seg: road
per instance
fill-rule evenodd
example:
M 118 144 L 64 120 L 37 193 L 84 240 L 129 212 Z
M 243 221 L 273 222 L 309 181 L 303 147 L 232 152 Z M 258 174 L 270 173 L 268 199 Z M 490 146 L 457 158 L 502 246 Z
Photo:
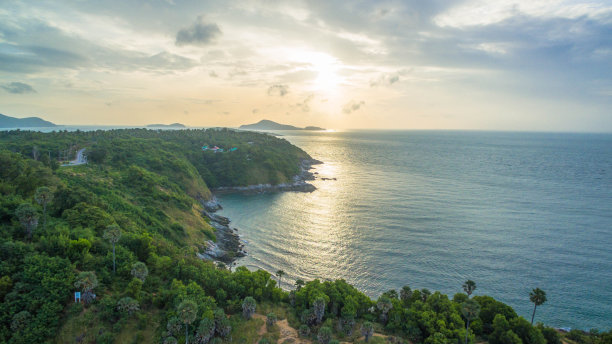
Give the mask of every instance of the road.
M 73 160 L 67 163 L 68 164 L 64 164 L 61 166 L 73 166 L 85 164 L 87 163 L 87 159 L 85 155 L 84 154 L 85 148 L 78 150 L 76 156 L 75 160 Z

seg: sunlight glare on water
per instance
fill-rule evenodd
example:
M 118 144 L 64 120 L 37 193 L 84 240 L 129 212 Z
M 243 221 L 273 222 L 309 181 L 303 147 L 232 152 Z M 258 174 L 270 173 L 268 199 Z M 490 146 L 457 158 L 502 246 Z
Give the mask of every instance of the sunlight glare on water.
M 311 193 L 269 193 L 253 195 L 223 195 L 219 197 L 224 209 L 219 213 L 230 218 L 245 241 L 249 255 L 237 262 L 252 269 L 262 268 L 273 273 L 280 269 L 286 271 L 283 288 L 290 288 L 296 279 L 344 279 L 375 299 L 384 291 L 405 285 L 442 291 L 450 296 L 461 291 L 461 284 L 468 278 L 477 281 L 476 294 L 487 294 L 508 303 L 524 316 L 529 316 L 532 308 L 527 295 L 532 288 L 539 287 L 547 291 L 548 303 L 538 308 L 538 318 L 551 326 L 606 329 L 611 327 L 612 309 L 612 195 L 612 135 L 460 132 L 357 131 L 353 132 L 283 132 L 284 137 L 325 164 L 315 166 L 317 190 Z

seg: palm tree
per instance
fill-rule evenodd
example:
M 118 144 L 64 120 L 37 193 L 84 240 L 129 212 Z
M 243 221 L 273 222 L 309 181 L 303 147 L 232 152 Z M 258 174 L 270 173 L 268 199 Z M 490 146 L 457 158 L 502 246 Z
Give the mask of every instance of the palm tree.
M 532 315 L 531 323 L 533 326 L 533 322 L 537 306 L 541 305 L 547 301 L 546 294 L 544 291 L 539 288 L 536 288 L 531 291 L 529 295 L 530 297 L 530 301 L 534 303 L 534 309 Z
M 51 189 L 45 186 L 44 186 L 37 188 L 35 195 L 35 199 L 37 203 L 43 206 L 43 229 L 46 230 L 46 215 L 47 205 L 51 202 L 53 198 L 53 194 L 51 191 Z
M 465 291 L 469 298 L 470 296 L 476 288 L 476 284 L 475 282 L 471 280 L 467 280 L 462 286 L 464 291 Z
M 198 309 L 197 305 L 194 301 L 190 300 L 185 300 L 179 304 L 178 309 L 178 314 L 180 319 L 185 325 L 185 343 L 188 344 L 188 336 L 189 338 L 188 331 L 189 325 L 194 321 L 197 315 Z
M 316 319 L 316 323 L 321 323 L 325 312 L 325 307 L 327 302 L 324 297 L 320 296 L 314 300 L 313 305 L 313 309 Z
M 38 214 L 35 208 L 31 204 L 27 203 L 22 203 L 24 204 L 19 205 L 15 212 L 15 214 L 24 228 L 26 232 L 28 239 L 30 239 L 32 235 L 33 230 L 35 229 L 38 224 Z
M 366 343 L 368 342 L 374 331 L 373 325 L 371 322 L 367 321 L 362 324 L 361 332 L 364 337 Z
M 138 302 L 130 297 L 123 297 L 118 301 L 117 305 L 117 309 L 121 312 L 126 313 L 129 315 L 131 315 L 135 312 L 140 310 Z
M 112 243 L 113 247 L 113 273 L 117 272 L 116 271 L 115 249 L 115 245 L 119 240 L 121 236 L 121 231 L 118 225 L 109 225 L 103 235 L 104 238 Z
M 279 288 L 281 288 L 282 290 L 281 284 L 282 276 L 286 273 L 282 270 L 278 270 L 276 273 L 276 275 L 278 278 L 278 284 Z
M 381 311 L 381 320 L 382 320 L 385 325 L 387 321 L 387 314 L 393 307 L 391 300 L 384 294 L 378 299 L 376 307 Z
M 407 285 L 405 285 L 400 291 L 400 299 L 404 302 L 408 302 L 412 296 L 412 292 L 410 287 Z
M 256 308 L 256 302 L 254 298 L 249 296 L 250 297 L 245 297 L 242 304 L 243 311 L 243 315 L 246 320 L 250 319 L 255 312 Z
M 94 271 L 85 271 L 78 274 L 77 280 L 74 284 L 75 287 L 81 289 L 83 293 L 82 299 L 86 304 L 93 300 L 93 291 L 98 285 L 98 280 L 96 275 Z
M 330 341 L 332 337 L 332 331 L 330 327 L 324 326 L 319 329 L 317 336 L 318 342 L 321 344 L 328 344 Z
M 301 279 L 297 279 L 295 282 L 296 289 L 299 291 L 305 284 L 304 280 Z
M 426 302 L 429 296 L 431 296 L 431 291 L 429 289 L 425 288 L 424 288 L 422 290 L 421 288 L 421 293 L 422 301 L 425 302 Z
M 137 262 L 132 265 L 132 269 L 131 272 L 132 276 L 139 279 L 140 280 L 144 283 L 145 280 L 148 275 L 148 269 L 146 265 L 141 262 Z
M 468 342 L 468 338 L 470 322 L 478 318 L 480 311 L 480 304 L 476 301 L 470 299 L 463 303 L 461 307 L 461 311 L 463 315 L 467 320 L 465 340 L 465 344 L 469 343 Z

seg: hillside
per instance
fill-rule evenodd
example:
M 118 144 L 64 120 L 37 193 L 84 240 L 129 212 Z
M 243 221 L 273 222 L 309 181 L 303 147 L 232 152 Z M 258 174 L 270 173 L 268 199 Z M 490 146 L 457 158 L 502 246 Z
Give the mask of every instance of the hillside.
M 17 118 L 4 115 L 0 113 L 0 128 L 16 128 L 39 127 L 55 127 L 55 124 L 37 117 Z
M 301 128 L 290 125 L 282 124 L 269 120 L 265 120 L 265 119 L 253 124 L 241 125 L 238 129 L 249 130 L 325 130 L 319 127 L 309 126 L 305 128 Z
M 226 130 L 195 130 L 163 131 L 131 129 L 88 132 L 63 132 L 45 133 L 21 131 L 0 132 L 0 343 L 270 343 L 293 342 L 331 344 L 333 340 L 363 343 L 365 334 L 375 343 L 463 344 L 466 336 L 469 344 L 485 341 L 495 344 L 561 344 L 558 332 L 542 325 L 532 326 L 509 306 L 483 295 L 469 296 L 460 292 L 450 298 L 438 292 L 404 286 L 400 291 L 390 290 L 374 301 L 344 281 L 296 281 L 296 288 L 289 292 L 281 290 L 270 273 L 240 267 L 235 270 L 196 258 L 217 235 L 210 219 L 202 215 L 202 200 L 210 199 L 210 185 L 240 185 L 258 182 L 272 183 L 290 178 L 308 154 L 284 140 L 264 134 Z M 579 331 L 572 334 L 572 344 L 610 344 L 612 332 L 588 334 Z M 87 165 L 60 167 L 56 158 L 70 156 L 84 147 L 89 161 Z M 467 332 L 464 307 L 478 307 Z M 233 151 L 218 153 L 201 149 L 206 145 L 238 148 Z M 75 302 L 75 292 L 80 292 L 81 302 Z

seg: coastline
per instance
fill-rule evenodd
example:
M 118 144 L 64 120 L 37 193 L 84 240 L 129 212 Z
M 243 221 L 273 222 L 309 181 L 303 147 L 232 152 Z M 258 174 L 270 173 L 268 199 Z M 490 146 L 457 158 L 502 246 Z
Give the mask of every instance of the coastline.
M 303 159 L 300 163 L 300 173 L 293 177 L 293 183 L 271 184 L 262 184 L 245 186 L 229 187 L 220 187 L 213 190 L 213 196 L 208 200 L 199 200 L 203 206 L 202 215 L 210 219 L 210 225 L 215 228 L 216 242 L 208 239 L 203 253 L 197 253 L 198 257 L 205 260 L 219 261 L 226 264 L 231 264 L 237 259 L 246 256 L 247 252 L 244 249 L 244 244 L 241 240 L 238 234 L 238 229 L 230 227 L 231 219 L 214 213 L 222 208 L 214 194 L 226 194 L 230 193 L 249 194 L 253 194 L 269 192 L 283 192 L 287 191 L 300 192 L 312 192 L 316 190 L 315 186 L 307 182 L 315 179 L 314 173 L 310 172 L 314 165 L 324 163 L 315 159 Z
M 268 192 L 283 192 L 287 191 L 304 192 L 312 192 L 316 190 L 315 186 L 307 182 L 315 179 L 314 173 L 310 172 L 314 165 L 320 164 L 324 163 L 315 159 L 303 159 L 300 163 L 300 174 L 293 176 L 293 181 L 289 183 L 273 184 L 260 184 L 244 186 L 219 187 L 212 190 L 213 194 L 226 194 L 230 193 L 253 194 Z

